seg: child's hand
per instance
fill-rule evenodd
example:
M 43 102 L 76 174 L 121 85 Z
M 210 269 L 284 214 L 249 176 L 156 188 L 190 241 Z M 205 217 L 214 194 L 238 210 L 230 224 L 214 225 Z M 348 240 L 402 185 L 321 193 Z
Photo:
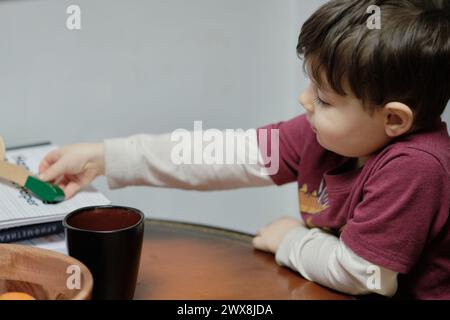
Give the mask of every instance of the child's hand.
M 259 230 L 256 235 L 253 239 L 253 246 L 257 249 L 270 252 L 275 254 L 281 242 L 284 237 L 290 230 L 299 226 L 303 225 L 301 221 L 297 219 L 290 217 L 281 217 L 268 225 Z
M 40 179 L 46 181 L 52 181 L 62 188 L 65 194 L 67 200 L 70 198 L 83 187 L 92 182 L 96 177 L 104 174 L 104 147 L 103 143 L 94 143 L 90 144 L 83 144 L 69 145 L 53 151 L 47 154 L 41 162 L 39 166 Z

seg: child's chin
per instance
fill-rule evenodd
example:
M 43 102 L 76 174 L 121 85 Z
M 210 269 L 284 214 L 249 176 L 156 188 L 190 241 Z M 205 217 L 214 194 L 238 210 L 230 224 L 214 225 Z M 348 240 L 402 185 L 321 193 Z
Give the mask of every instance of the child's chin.
M 334 151 L 329 149 L 331 148 L 329 148 L 322 142 L 317 134 L 316 135 L 316 139 L 320 146 L 321 146 L 325 149 L 329 151 Z
M 316 139 L 319 144 L 320 145 L 324 148 L 328 150 L 330 149 L 323 143 L 323 142 L 320 138 L 319 134 L 316 132 L 315 135 L 316 135 Z
M 321 140 L 319 135 L 317 133 L 316 135 L 316 139 L 320 146 L 327 150 L 337 154 L 342 155 L 342 153 L 337 150 L 336 149 L 336 148 L 331 147 L 325 143 Z

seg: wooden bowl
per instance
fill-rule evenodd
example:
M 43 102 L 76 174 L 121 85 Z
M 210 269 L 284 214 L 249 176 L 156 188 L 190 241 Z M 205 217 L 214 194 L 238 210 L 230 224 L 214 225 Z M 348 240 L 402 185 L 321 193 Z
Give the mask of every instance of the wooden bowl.
M 92 275 L 86 266 L 74 258 L 52 251 L 44 249 L 21 245 L 9 244 L 0 244 L 0 294 L 8 292 L 23 292 L 29 294 L 38 300 L 86 300 L 91 298 L 93 283 Z

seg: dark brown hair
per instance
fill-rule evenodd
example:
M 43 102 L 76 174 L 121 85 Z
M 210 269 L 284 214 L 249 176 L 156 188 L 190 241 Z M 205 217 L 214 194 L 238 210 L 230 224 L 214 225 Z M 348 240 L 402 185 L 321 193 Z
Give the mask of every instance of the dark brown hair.
M 414 123 L 416 127 L 430 127 L 438 120 L 450 98 L 450 0 L 332 0 L 321 7 L 306 21 L 301 30 L 297 47 L 297 53 L 304 61 L 304 67 L 308 64 L 310 76 L 319 83 L 324 83 L 321 74 L 334 91 L 342 95 L 346 95 L 344 87 L 348 86 L 354 95 L 363 101 L 365 108 L 374 109 L 392 101 L 397 101 L 408 105 L 414 111 Z M 369 29 L 367 23 L 370 13 L 366 12 L 370 5 L 377 5 L 381 10 L 381 29 Z

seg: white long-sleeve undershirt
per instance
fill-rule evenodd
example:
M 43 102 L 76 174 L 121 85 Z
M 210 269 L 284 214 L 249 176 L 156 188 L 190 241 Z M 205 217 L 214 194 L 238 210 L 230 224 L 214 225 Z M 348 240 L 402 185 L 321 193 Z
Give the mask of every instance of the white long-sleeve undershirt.
M 108 139 L 104 141 L 105 149 L 105 171 L 109 187 L 113 189 L 133 185 L 146 185 L 158 187 L 208 191 L 252 187 L 258 187 L 274 185 L 272 179 L 265 172 L 260 159 L 249 159 L 260 154 L 251 151 L 257 150 L 256 130 L 252 130 L 253 139 L 246 139 L 246 147 L 229 150 L 225 149 L 225 152 L 235 152 L 238 160 L 235 164 L 174 164 L 172 151 L 178 142 L 171 139 L 171 134 L 151 135 L 136 135 L 128 138 Z M 295 270 L 307 279 L 342 292 L 356 295 L 361 294 L 376 293 L 387 296 L 393 296 L 397 288 L 397 273 L 373 264 L 354 253 L 340 239 L 317 228 L 311 229 L 303 226 L 290 231 L 284 238 L 276 254 L 277 263 Z M 198 150 L 203 150 L 209 142 L 202 141 L 202 145 L 192 146 Z M 197 143 L 193 136 L 194 132 L 190 132 L 193 143 Z M 243 134 L 236 131 L 236 135 Z

